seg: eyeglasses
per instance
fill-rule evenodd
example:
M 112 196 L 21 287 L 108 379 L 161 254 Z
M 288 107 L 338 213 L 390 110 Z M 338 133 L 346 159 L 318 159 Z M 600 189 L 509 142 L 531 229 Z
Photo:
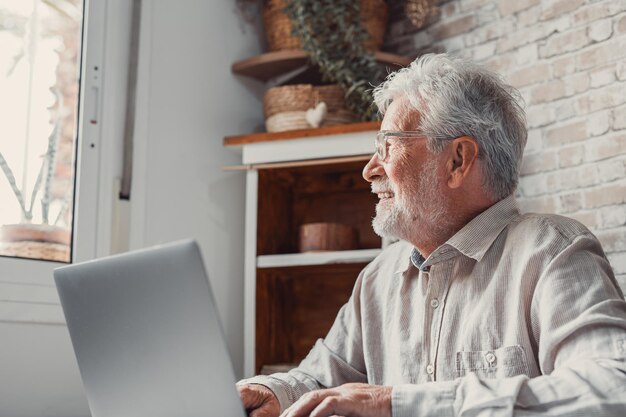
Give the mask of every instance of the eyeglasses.
M 398 131 L 382 130 L 377 133 L 376 137 L 375 142 L 376 153 L 380 161 L 385 161 L 388 155 L 388 137 L 420 137 L 424 136 L 424 133 L 420 131 Z

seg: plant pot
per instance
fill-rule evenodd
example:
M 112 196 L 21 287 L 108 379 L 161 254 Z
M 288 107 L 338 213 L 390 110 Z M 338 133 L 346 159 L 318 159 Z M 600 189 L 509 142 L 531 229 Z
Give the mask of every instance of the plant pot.
M 54 226 L 39 224 L 12 224 L 0 226 L 0 256 L 7 256 L 65 262 L 70 262 L 70 256 L 71 234 L 70 230 Z
M 296 36 L 292 34 L 292 25 L 290 20 L 283 10 L 286 8 L 286 0 L 266 0 L 263 9 L 263 17 L 268 45 L 269 51 L 302 49 L 300 41 Z M 387 25 L 388 7 L 385 0 L 360 0 L 361 6 L 361 22 L 370 35 L 370 38 L 365 42 L 364 46 L 368 49 L 374 51 L 379 50 L 383 43 Z

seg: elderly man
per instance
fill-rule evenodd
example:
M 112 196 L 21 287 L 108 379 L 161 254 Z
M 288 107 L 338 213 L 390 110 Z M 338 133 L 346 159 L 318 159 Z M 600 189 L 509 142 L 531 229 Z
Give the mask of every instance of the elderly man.
M 557 416 L 626 415 L 626 304 L 598 240 L 579 222 L 555 215 L 520 214 L 513 198 L 526 139 L 524 113 L 516 101 L 517 93 L 495 75 L 467 61 L 444 55 L 426 55 L 394 74 L 375 90 L 375 101 L 384 117 L 376 142 L 376 151 L 362 173 L 379 197 L 373 227 L 378 234 L 403 240 L 389 247 L 360 273 L 350 300 L 343 306 L 326 338 L 318 341 L 299 367 L 287 373 L 248 379 L 238 383 L 240 395 L 251 417 L 295 416 L 480 416 L 543 415 Z

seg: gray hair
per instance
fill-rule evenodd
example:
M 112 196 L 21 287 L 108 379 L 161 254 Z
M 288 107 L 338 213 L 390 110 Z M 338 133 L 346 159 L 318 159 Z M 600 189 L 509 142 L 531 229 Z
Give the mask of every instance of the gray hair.
M 421 114 L 418 129 L 428 138 L 428 148 L 433 152 L 441 152 L 448 141 L 461 136 L 471 136 L 477 140 L 479 148 L 479 157 L 483 162 L 484 187 L 497 199 L 501 199 L 513 193 L 517 186 L 520 166 L 527 137 L 525 113 L 520 104 L 521 97 L 518 91 L 504 82 L 499 76 L 467 60 L 444 54 L 427 54 L 418 58 L 407 67 L 389 75 L 384 83 L 374 89 L 374 101 L 382 115 L 394 99 L 405 96 L 413 108 Z

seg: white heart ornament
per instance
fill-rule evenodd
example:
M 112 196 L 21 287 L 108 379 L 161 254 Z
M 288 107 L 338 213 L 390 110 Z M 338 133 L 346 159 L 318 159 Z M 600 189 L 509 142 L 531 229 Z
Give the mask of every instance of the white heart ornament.
M 308 124 L 314 128 L 318 128 L 320 126 L 327 114 L 327 106 L 325 102 L 319 102 L 315 108 L 309 108 L 306 112 L 305 118 Z

